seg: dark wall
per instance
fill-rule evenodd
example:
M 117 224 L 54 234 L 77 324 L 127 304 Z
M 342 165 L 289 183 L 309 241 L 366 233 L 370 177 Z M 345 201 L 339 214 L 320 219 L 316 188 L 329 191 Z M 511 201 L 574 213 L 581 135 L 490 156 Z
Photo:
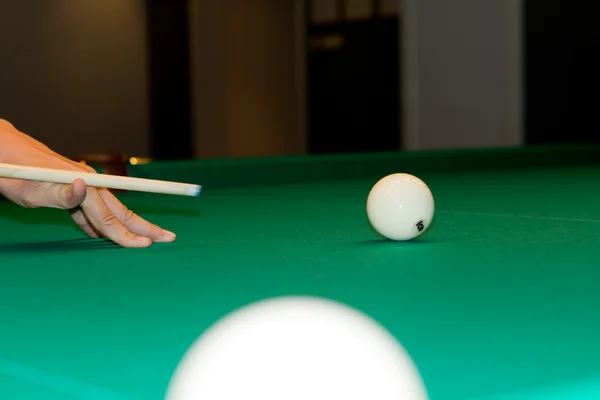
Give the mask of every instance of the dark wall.
M 310 153 L 330 153 L 384 151 L 391 151 L 400 149 L 400 70 L 399 21 L 398 17 L 376 18 L 357 21 L 342 21 L 330 24 L 308 26 L 308 145 Z
M 155 159 L 182 159 L 191 158 L 193 154 L 191 109 L 190 42 L 188 22 L 189 18 L 187 1 L 179 0 L 147 0 L 146 6 L 148 45 L 150 124 L 151 154 Z
M 527 144 L 535 144 L 600 142 L 600 128 L 598 114 L 600 107 L 600 1 L 588 0 L 524 0 L 524 29 L 525 91 L 525 128 Z

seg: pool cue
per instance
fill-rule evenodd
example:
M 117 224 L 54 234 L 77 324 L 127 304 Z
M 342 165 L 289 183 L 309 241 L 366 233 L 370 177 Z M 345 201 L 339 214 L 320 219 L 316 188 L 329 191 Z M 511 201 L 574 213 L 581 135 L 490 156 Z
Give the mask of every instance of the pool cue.
M 67 184 L 71 184 L 77 179 L 82 179 L 89 187 L 95 187 L 131 191 L 147 192 L 165 194 L 187 196 L 199 196 L 202 188 L 200 185 L 149 179 L 137 178 L 122 176 L 75 171 L 25 166 L 12 164 L 0 163 L 0 178 L 16 179 Z

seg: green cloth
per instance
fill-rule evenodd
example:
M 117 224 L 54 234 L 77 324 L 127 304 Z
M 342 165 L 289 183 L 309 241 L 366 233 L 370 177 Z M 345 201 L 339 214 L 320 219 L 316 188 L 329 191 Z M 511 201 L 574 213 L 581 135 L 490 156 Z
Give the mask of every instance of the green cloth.
M 274 296 L 311 295 L 337 300 L 369 314 L 396 336 L 415 360 L 433 400 L 512 400 L 565 399 L 590 400 L 600 398 L 600 162 L 598 148 L 540 148 L 200 161 L 156 163 L 131 168 L 136 176 L 204 184 L 203 196 L 192 198 L 129 192 L 119 196 L 134 212 L 178 234 L 175 244 L 156 244 L 147 249 L 124 249 L 104 241 L 84 238 L 63 210 L 24 210 L 8 202 L 0 203 L 0 390 L 2 399 L 161 399 L 174 369 L 187 348 L 215 321 L 241 306 Z M 426 181 L 436 198 L 436 216 L 432 229 L 416 241 L 400 243 L 380 239 L 367 224 L 365 204 L 369 190 L 380 177 L 391 172 L 413 172 Z

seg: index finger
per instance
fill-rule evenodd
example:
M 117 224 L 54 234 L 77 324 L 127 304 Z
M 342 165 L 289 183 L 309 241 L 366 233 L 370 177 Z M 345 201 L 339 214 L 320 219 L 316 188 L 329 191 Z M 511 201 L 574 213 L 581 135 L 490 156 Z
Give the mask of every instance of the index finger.
M 173 242 L 177 236 L 173 233 L 165 230 L 158 226 L 147 221 L 129 209 L 114 196 L 111 192 L 106 189 L 99 189 L 98 192 L 106 205 L 119 219 L 124 225 L 130 231 L 149 238 L 156 242 Z
M 124 247 L 149 247 L 153 242 L 150 238 L 136 234 L 127 229 L 119 220 L 115 214 L 111 211 L 95 188 L 88 188 L 88 193 L 81 207 L 89 221 L 103 236 Z

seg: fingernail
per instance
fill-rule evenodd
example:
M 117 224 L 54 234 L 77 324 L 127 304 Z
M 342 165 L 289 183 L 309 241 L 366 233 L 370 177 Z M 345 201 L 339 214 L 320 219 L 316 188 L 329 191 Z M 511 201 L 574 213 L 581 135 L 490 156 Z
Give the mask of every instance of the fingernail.
M 175 233 L 165 230 L 163 230 L 163 234 L 167 239 L 172 240 L 176 238 L 176 237 Z

